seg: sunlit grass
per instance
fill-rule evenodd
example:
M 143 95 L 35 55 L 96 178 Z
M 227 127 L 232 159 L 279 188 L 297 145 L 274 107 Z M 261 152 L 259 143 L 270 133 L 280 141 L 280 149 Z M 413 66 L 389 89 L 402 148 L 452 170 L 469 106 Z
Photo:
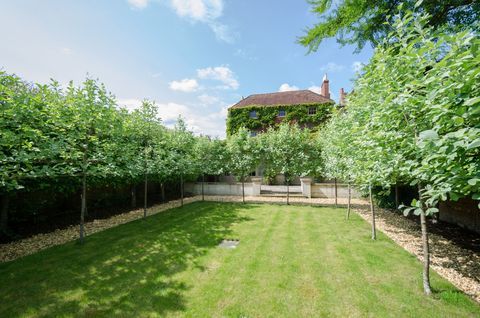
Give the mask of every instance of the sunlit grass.
M 472 317 L 480 315 L 480 307 L 434 273 L 431 281 L 436 294 L 431 298 L 423 296 L 421 282 L 421 263 L 381 234 L 375 242 L 370 239 L 369 225 L 355 215 L 345 222 L 343 209 L 269 205 L 250 205 L 219 203 L 195 203 L 89 236 L 83 246 L 72 243 L 50 249 L 0 266 L 0 317 L 22 317 L 89 316 L 160 317 L 179 316 L 202 317 L 288 317 L 349 316 Z M 223 249 L 216 246 L 223 238 L 240 239 L 237 249 Z

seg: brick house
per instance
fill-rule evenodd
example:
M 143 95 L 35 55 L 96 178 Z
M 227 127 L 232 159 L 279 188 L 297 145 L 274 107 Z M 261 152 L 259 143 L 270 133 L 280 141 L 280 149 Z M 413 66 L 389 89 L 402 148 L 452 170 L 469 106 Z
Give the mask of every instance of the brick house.
M 258 94 L 254 94 L 244 98 L 228 109 L 227 126 L 227 136 L 233 134 L 241 127 L 245 127 L 250 130 L 252 136 L 284 122 L 296 123 L 303 127 L 307 127 L 313 130 L 328 119 L 334 106 L 335 102 L 330 98 L 329 81 L 325 74 L 321 88 L 321 94 L 308 90 L 301 90 Z M 344 103 L 345 94 L 343 88 L 340 91 L 340 106 Z
M 252 137 L 262 132 L 283 122 L 296 123 L 301 127 L 306 127 L 314 131 L 329 118 L 334 107 L 335 103 L 330 97 L 329 80 L 325 74 L 321 88 L 321 93 L 319 94 L 309 90 L 301 90 L 258 94 L 254 94 L 242 99 L 228 109 L 227 126 L 227 136 L 234 134 L 237 130 L 243 127 L 248 129 Z M 339 97 L 339 107 L 344 106 L 346 94 L 342 87 Z M 284 184 L 284 175 L 277 175 L 272 183 L 279 184 Z M 260 165 L 251 176 L 263 176 L 263 169 Z M 295 178 L 291 184 L 300 184 L 299 178 Z

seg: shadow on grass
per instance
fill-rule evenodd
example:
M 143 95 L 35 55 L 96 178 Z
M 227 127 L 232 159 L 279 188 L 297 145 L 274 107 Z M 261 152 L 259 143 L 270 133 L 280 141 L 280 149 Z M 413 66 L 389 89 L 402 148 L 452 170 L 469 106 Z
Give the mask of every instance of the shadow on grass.
M 72 243 L 52 248 L 18 260 L 0 265 L 1 295 L 0 317 L 31 316 L 60 316 L 64 315 L 97 316 L 139 316 L 160 315 L 176 311 L 183 311 L 186 305 L 183 294 L 191 287 L 175 278 L 175 275 L 194 268 L 198 268 L 197 259 L 216 246 L 223 238 L 231 236 L 231 227 L 236 223 L 249 221 L 250 219 L 239 215 L 239 209 L 248 209 L 249 205 L 208 203 L 194 203 L 181 208 L 173 209 L 142 220 L 139 220 L 89 236 L 84 245 Z

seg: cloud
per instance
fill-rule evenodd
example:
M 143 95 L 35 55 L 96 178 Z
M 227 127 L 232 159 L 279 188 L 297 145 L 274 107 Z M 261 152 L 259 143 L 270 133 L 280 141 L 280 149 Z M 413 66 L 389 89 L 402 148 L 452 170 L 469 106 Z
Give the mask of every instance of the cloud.
M 184 80 L 170 82 L 169 85 L 170 89 L 176 91 L 188 92 L 192 92 L 196 91 L 199 87 L 198 82 L 194 79 L 182 79 Z
M 216 80 L 222 82 L 224 85 L 218 88 L 228 89 L 232 89 L 236 90 L 239 86 L 239 82 L 237 81 L 233 72 L 226 66 L 219 66 L 215 67 L 209 67 L 202 69 L 197 69 L 197 74 L 198 78 L 203 79 L 207 79 Z
M 287 83 L 285 83 L 280 86 L 278 91 L 280 92 L 284 92 L 289 91 L 299 90 L 300 89 L 296 86 L 292 86 Z
M 171 4 L 178 16 L 194 19 L 193 20 L 204 22 L 210 22 L 216 19 L 222 15 L 223 11 L 223 0 L 172 0 Z
M 201 94 L 203 95 L 198 96 L 198 99 L 205 105 L 211 105 L 219 102 L 219 98 L 214 96 L 212 96 L 205 94 Z
M 193 22 L 199 22 L 206 23 L 214 33 L 218 40 L 231 44 L 235 42 L 235 36 L 227 25 L 218 22 L 218 19 L 223 15 L 224 4 L 223 0 L 171 0 L 171 7 L 173 8 L 177 15 L 183 18 L 188 19 Z
M 141 100 L 137 99 L 129 98 L 131 99 L 123 99 L 119 98 L 121 99 L 117 99 L 118 105 L 123 108 L 125 108 L 130 111 L 132 111 L 139 108 L 141 106 L 142 102 Z
M 353 71 L 356 73 L 360 72 L 362 69 L 364 65 L 362 62 L 358 61 L 354 61 L 351 66 Z
M 234 53 L 234 55 L 240 58 L 247 60 L 253 61 L 257 61 L 258 59 L 259 58 L 255 56 L 249 51 L 244 49 L 238 48 Z
M 345 69 L 345 66 L 340 64 L 337 64 L 333 62 L 330 62 L 326 64 L 321 66 L 320 69 L 322 71 L 330 73 L 337 72 L 339 72 Z
M 209 25 L 218 40 L 223 41 L 227 43 L 232 44 L 235 42 L 235 37 L 228 26 L 227 25 L 215 22 L 211 22 Z
M 309 90 L 318 94 L 321 94 L 321 86 L 317 86 L 313 85 L 309 87 L 308 90 Z
M 135 9 L 141 9 L 139 10 L 146 8 L 148 4 L 149 0 L 127 0 L 131 7 Z

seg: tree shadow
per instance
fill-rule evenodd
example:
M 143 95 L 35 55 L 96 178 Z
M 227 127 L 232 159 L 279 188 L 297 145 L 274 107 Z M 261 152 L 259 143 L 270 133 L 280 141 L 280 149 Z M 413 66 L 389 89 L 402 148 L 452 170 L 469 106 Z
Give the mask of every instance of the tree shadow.
M 52 248 L 33 255 L 0 265 L 1 288 L 0 293 L 3 303 L 0 307 L 0 317 L 23 316 L 61 316 L 65 315 L 92 316 L 140 316 L 163 315 L 169 312 L 182 311 L 186 309 L 184 294 L 190 287 L 175 276 L 198 266 L 197 259 L 218 245 L 223 238 L 232 236 L 232 226 L 237 223 L 253 220 L 240 214 L 240 210 L 248 209 L 250 205 L 198 202 L 164 212 L 143 220 L 134 221 L 87 237 L 85 245 L 70 243 Z

